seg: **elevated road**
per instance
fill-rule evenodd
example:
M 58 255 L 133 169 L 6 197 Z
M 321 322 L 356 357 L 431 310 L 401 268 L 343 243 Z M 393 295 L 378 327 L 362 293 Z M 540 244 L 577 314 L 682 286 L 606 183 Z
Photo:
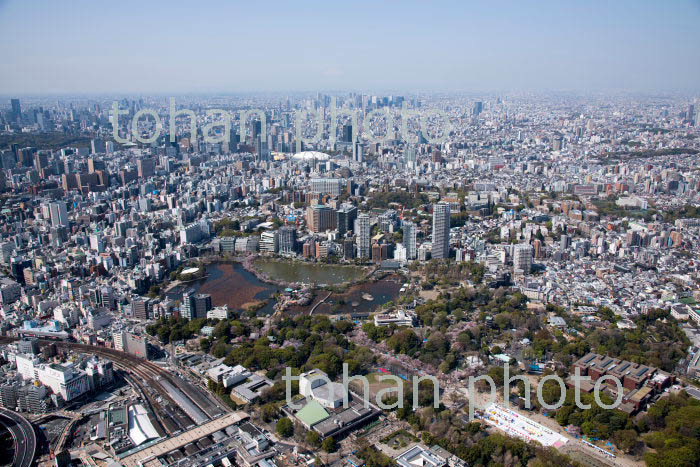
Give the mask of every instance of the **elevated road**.
M 36 435 L 33 426 L 22 416 L 12 411 L 6 409 L 0 408 L 0 424 L 9 430 L 14 440 L 14 456 L 12 465 L 16 467 L 30 467 L 33 463 L 36 454 L 37 442 Z

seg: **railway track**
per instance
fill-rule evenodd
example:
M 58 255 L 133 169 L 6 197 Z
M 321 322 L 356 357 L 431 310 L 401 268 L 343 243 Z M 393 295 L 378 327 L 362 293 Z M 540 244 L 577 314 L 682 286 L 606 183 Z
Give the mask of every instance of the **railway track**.
M 193 425 L 193 420 L 178 408 L 177 403 L 169 396 L 168 392 L 160 383 L 160 379 L 168 372 L 154 365 L 144 365 L 145 361 L 140 360 L 118 351 L 79 344 L 67 346 L 76 350 L 94 353 L 108 358 L 114 362 L 115 366 L 132 376 L 127 379 L 132 386 L 136 387 L 155 415 L 163 430 L 169 435 L 182 431 Z M 163 402 L 158 401 L 159 395 Z
M 171 435 L 195 426 L 194 420 L 181 408 L 179 403 L 171 397 L 168 389 L 164 387 L 161 381 L 167 381 L 173 386 L 183 389 L 189 399 L 196 405 L 200 405 L 202 398 L 197 395 L 193 395 L 191 390 L 184 381 L 180 381 L 166 370 L 153 363 L 135 356 L 113 349 L 85 344 L 63 341 L 38 340 L 40 345 L 54 344 L 59 348 L 64 348 L 88 354 L 93 354 L 110 359 L 117 368 L 131 376 L 127 380 L 132 386 L 136 388 L 150 407 L 163 431 Z M 0 344 L 7 344 L 17 341 L 18 337 L 0 336 Z M 221 415 L 221 412 L 215 413 L 203 406 L 202 410 L 211 418 Z

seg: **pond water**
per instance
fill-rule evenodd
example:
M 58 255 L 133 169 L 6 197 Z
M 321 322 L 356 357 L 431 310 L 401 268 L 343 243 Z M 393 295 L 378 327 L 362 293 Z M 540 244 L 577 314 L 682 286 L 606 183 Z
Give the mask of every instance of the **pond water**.
M 282 287 L 263 281 L 247 270 L 239 263 L 214 263 L 206 266 L 206 276 L 202 279 L 175 287 L 165 294 L 172 299 L 181 301 L 183 292 L 204 293 L 211 295 L 213 306 L 228 305 L 231 310 L 239 311 L 254 303 L 265 302 L 265 306 L 259 311 L 260 315 L 272 314 L 275 301 L 271 299 L 276 292 L 281 291 Z M 356 285 L 341 293 L 334 293 L 313 312 L 322 314 L 359 313 L 372 312 L 379 306 L 397 298 L 403 281 L 400 276 L 391 275 L 383 279 Z M 319 278 L 317 283 L 336 284 L 358 279 L 364 276 L 365 272 L 362 268 L 333 265 L 315 265 L 300 263 L 288 263 L 287 266 L 314 266 L 310 268 L 303 268 L 301 272 L 292 272 L 292 268 L 278 267 L 273 270 L 290 275 L 285 279 L 277 278 L 289 282 L 313 282 L 309 278 L 325 277 L 321 283 Z M 291 314 L 307 312 L 314 304 L 327 295 L 327 291 L 319 290 L 312 304 L 305 307 L 293 307 L 288 310 Z M 262 261 L 255 266 L 265 266 L 270 264 L 285 265 L 281 262 Z M 320 275 L 325 268 L 331 268 L 324 276 Z M 272 278 L 272 274 L 265 272 Z
M 377 281 L 363 283 L 349 288 L 346 292 L 340 293 L 334 293 L 323 303 L 315 309 L 314 314 L 343 314 L 366 313 L 374 312 L 376 308 L 390 301 L 394 301 L 398 298 L 400 290 L 404 281 L 402 277 L 398 275 L 391 275 L 387 277 Z M 312 306 L 326 296 L 327 292 L 323 291 L 319 291 L 316 298 L 311 306 Z M 300 307 L 295 309 L 300 311 Z
M 183 293 L 189 290 L 198 293 L 211 294 L 213 306 L 228 305 L 230 309 L 237 311 L 257 302 L 266 301 L 273 296 L 275 292 L 279 290 L 277 286 L 260 280 L 252 273 L 248 271 L 239 263 L 216 263 L 206 266 L 206 276 L 200 280 L 179 286 L 168 292 L 167 296 L 172 299 L 181 300 Z M 272 314 L 274 303 L 271 299 L 259 314 Z
M 268 276 L 271 280 L 282 281 L 290 283 L 294 282 L 333 285 L 356 281 L 365 277 L 366 272 L 362 267 L 325 264 L 284 261 L 259 260 L 255 262 L 256 269 Z

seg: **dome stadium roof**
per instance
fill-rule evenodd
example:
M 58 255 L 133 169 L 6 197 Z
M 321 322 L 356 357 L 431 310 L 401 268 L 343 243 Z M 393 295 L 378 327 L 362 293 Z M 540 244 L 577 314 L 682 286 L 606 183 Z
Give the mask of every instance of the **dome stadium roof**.
M 294 160 L 313 160 L 311 159 L 320 160 L 327 160 L 331 157 L 329 155 L 321 152 L 315 151 L 304 151 L 296 154 L 293 157 Z

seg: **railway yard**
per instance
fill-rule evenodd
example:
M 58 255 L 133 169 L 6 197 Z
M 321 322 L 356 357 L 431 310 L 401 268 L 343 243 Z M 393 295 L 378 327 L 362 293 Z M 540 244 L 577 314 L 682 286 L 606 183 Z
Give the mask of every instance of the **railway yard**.
M 54 344 L 57 349 L 97 356 L 112 361 L 116 369 L 120 370 L 122 376 L 148 410 L 148 417 L 161 440 L 188 434 L 197 429 L 219 420 L 223 423 L 232 420 L 231 409 L 222 403 L 197 384 L 152 362 L 130 354 L 113 349 L 85 344 L 65 341 L 39 340 L 39 346 Z M 52 454 L 66 448 L 75 437 L 74 430 L 81 429 L 77 423 L 66 423 L 64 432 L 57 437 L 51 448 Z M 0 339 L 0 344 L 11 344 L 19 339 L 3 335 Z M 138 457 L 143 445 L 130 452 L 131 458 Z M 238 415 L 236 419 L 242 418 Z
M 140 394 L 150 406 L 157 419 L 157 426 L 167 435 L 176 434 L 212 419 L 218 418 L 229 411 L 228 407 L 223 406 L 204 390 L 152 362 L 112 349 L 84 344 L 65 342 L 56 342 L 58 348 L 64 347 L 76 351 L 94 354 L 112 360 L 116 366 L 128 374 L 127 380 Z

